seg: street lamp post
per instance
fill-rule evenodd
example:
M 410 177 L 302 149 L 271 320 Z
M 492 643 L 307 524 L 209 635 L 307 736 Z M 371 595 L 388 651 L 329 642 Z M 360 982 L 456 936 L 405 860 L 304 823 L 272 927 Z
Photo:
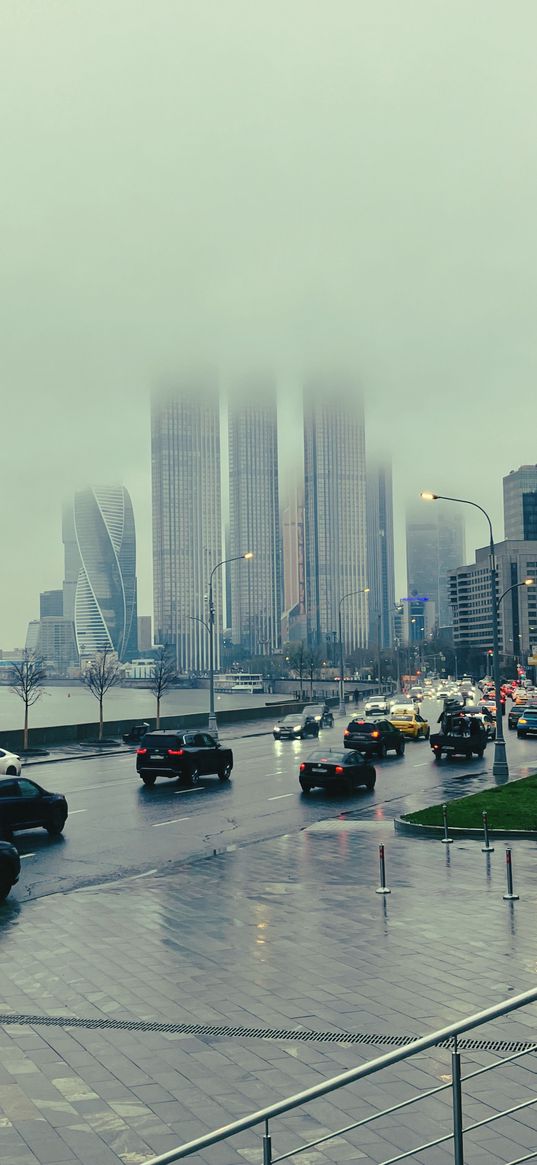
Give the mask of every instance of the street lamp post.
M 208 592 L 209 619 L 208 623 L 209 635 L 209 713 L 208 728 L 210 733 L 217 739 L 218 733 L 215 711 L 214 686 L 214 633 L 215 615 L 213 593 L 213 578 L 216 571 L 221 567 L 235 561 L 253 559 L 253 552 L 249 551 L 240 555 L 218 562 L 211 571 L 209 579 Z
M 493 673 L 496 703 L 496 735 L 493 768 L 493 775 L 506 779 L 509 775 L 503 726 L 500 692 L 499 622 L 499 611 L 500 603 L 506 593 L 513 588 L 509 588 L 497 599 L 497 574 L 494 541 L 492 523 L 489 515 L 485 509 L 477 503 L 470 500 L 421 491 L 422 500 L 430 501 L 443 500 L 469 505 L 479 510 L 486 518 L 489 529 L 489 567 L 493 646 Z
M 339 692 L 339 713 L 345 717 L 344 673 L 344 656 L 342 626 L 342 604 L 348 598 L 355 595 L 369 593 L 369 587 L 365 587 L 347 593 L 340 598 L 338 608 L 338 621 L 339 643 L 340 665 Z

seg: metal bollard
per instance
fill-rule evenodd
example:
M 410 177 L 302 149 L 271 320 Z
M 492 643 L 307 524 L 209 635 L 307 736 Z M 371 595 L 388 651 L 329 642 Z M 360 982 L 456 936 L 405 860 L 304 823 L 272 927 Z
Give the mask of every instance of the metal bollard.
M 380 879 L 380 884 L 376 891 L 377 894 L 390 894 L 391 890 L 386 886 L 385 861 L 384 844 L 379 844 L 379 857 Z
M 269 1121 L 265 1119 L 265 1130 L 263 1138 L 263 1165 L 271 1165 L 272 1161 L 272 1144 L 269 1129 Z
M 514 893 L 513 888 L 512 861 L 511 849 L 507 847 L 506 852 L 506 864 L 507 886 L 507 893 L 502 896 L 504 900 L 514 901 L 519 899 L 519 895 Z
M 483 820 L 484 840 L 484 844 L 482 848 L 482 852 L 488 853 L 494 852 L 494 846 L 490 845 L 489 835 L 488 828 L 488 816 L 486 811 L 483 811 L 482 816 Z
M 444 837 L 441 839 L 443 844 L 447 845 L 452 843 L 453 839 L 449 836 L 448 832 L 447 811 L 447 805 L 443 803 L 442 808 L 443 819 L 444 833 Z

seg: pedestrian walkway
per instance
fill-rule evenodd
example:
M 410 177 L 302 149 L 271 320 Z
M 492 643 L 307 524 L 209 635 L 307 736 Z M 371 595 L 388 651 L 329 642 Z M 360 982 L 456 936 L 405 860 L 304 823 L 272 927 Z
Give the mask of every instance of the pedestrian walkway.
M 140 1165 L 151 1156 L 375 1056 L 383 1046 L 432 1030 L 537 984 L 537 864 L 533 842 L 518 842 L 512 852 L 518 903 L 505 902 L 505 845 L 484 856 L 479 842 L 410 841 L 394 834 L 392 823 L 373 807 L 366 821 L 345 814 L 285 837 L 236 849 L 153 876 L 0 908 L 1 1025 L 0 1030 L 0 1161 L 8 1165 Z M 337 1093 L 275 1123 L 273 1134 L 277 1153 L 411 1095 L 414 1088 L 433 1087 L 450 1075 L 449 1051 L 435 1049 L 416 1062 Z M 448 1092 L 431 1104 L 353 1132 L 295 1159 L 302 1165 L 355 1161 L 376 1164 L 450 1127 Z M 527 1057 L 518 1064 L 476 1080 L 465 1095 L 465 1115 L 475 1120 L 536 1093 L 536 1066 Z M 537 1114 L 530 1108 L 468 1140 L 467 1165 L 512 1161 L 537 1146 Z M 465 1072 L 496 1057 L 494 1040 L 537 1042 L 537 1011 L 519 1013 L 478 1034 L 484 1045 L 464 1052 Z M 219 1165 L 262 1164 L 262 1148 L 254 1129 L 234 1142 L 208 1150 L 195 1160 Z M 378 844 L 385 843 L 389 896 L 378 895 Z M 424 1165 L 445 1165 L 453 1159 L 445 1148 L 409 1158 Z

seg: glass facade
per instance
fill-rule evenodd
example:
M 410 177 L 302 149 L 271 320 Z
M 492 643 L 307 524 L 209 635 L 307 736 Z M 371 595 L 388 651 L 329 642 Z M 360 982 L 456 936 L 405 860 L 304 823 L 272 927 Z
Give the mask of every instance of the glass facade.
M 367 479 L 367 516 L 368 532 L 367 571 L 370 590 L 369 599 L 370 621 L 370 643 L 377 643 L 380 617 L 380 643 L 383 648 L 391 648 L 393 641 L 393 618 L 395 599 L 394 564 L 393 509 L 392 470 L 390 462 L 371 466 L 368 470 Z
M 505 539 L 532 541 L 537 539 L 537 465 L 524 465 L 515 471 L 511 471 L 503 480 Z
M 77 651 L 81 656 L 90 656 L 106 649 L 116 652 L 120 660 L 131 659 L 137 651 L 136 543 L 133 510 L 129 494 L 123 486 L 90 487 L 75 494 L 73 504 L 64 510 L 63 535 L 65 555 L 64 614 L 74 622 Z

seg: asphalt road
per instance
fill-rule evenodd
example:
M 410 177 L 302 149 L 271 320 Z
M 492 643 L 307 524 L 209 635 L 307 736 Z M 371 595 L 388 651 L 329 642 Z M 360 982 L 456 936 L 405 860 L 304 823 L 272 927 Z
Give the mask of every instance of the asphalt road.
M 429 743 L 408 741 L 404 759 L 390 753 L 384 761 L 375 761 L 377 783 L 374 792 L 348 793 L 316 790 L 306 797 L 301 794 L 298 782 L 298 763 L 316 747 L 316 741 L 275 742 L 262 722 L 245 730 L 262 734 L 234 738 L 229 729 L 224 735 L 234 752 L 234 769 L 231 782 L 222 785 L 217 778 L 205 778 L 193 790 L 161 778 L 153 788 L 145 788 L 135 772 L 135 751 L 117 755 L 29 767 L 25 773 L 48 790 L 64 792 L 69 802 L 69 816 L 63 836 L 53 839 L 43 829 L 15 835 L 22 860 L 21 879 L 11 894 L 21 900 L 77 890 L 126 878 L 137 878 L 197 859 L 208 859 L 215 853 L 266 838 L 292 836 L 313 821 L 343 815 L 378 820 L 475 791 L 492 781 L 493 746 L 489 744 L 483 760 L 434 762 Z M 537 740 L 517 741 L 516 734 L 506 732 L 511 775 L 524 775 L 537 767 Z M 344 722 L 337 719 L 333 729 L 321 732 L 320 743 L 327 747 L 340 748 Z M 422 712 L 435 726 L 441 704 L 424 702 Z

